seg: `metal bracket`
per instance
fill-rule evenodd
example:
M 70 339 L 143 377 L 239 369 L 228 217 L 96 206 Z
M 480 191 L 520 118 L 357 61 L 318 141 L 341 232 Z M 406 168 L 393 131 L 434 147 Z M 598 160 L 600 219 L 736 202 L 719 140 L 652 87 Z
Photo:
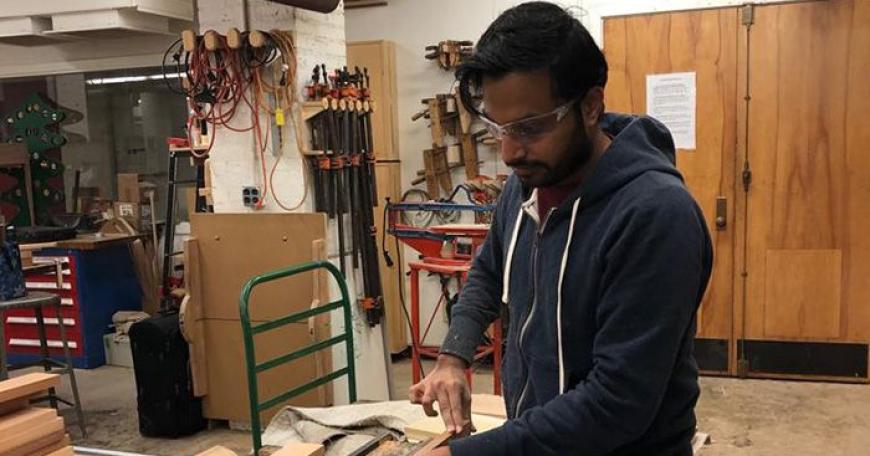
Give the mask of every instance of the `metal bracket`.
M 754 24 L 754 4 L 745 4 L 741 9 L 741 21 L 742 25 L 747 26 Z

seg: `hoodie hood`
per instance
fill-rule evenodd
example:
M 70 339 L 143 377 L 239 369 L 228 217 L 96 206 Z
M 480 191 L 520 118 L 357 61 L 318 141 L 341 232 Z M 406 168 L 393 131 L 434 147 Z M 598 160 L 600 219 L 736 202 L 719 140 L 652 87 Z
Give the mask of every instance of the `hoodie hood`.
M 611 113 L 604 113 L 600 122 L 601 129 L 612 138 L 612 142 L 595 167 L 592 173 L 580 187 L 560 205 L 565 210 L 581 195 L 583 199 L 583 205 L 587 207 L 620 188 L 647 171 L 655 171 L 673 175 L 684 180 L 675 166 L 675 147 L 671 134 L 664 125 L 652 117 Z M 523 186 L 524 199 L 529 198 L 534 190 Z
M 671 134 L 663 124 L 651 117 L 606 113 L 602 117 L 600 124 L 604 132 L 611 136 L 612 142 L 589 177 L 581 186 L 580 194 L 582 195 L 584 206 L 588 206 L 605 196 L 615 191 L 645 172 L 652 171 L 667 173 L 682 178 L 675 166 L 675 147 Z

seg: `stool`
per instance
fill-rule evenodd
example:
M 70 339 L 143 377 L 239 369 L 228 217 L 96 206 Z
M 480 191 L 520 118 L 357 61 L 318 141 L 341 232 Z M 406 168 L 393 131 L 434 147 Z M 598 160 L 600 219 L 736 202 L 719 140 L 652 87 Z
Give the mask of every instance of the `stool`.
M 48 400 L 53 408 L 58 409 L 58 401 L 74 408 L 83 438 L 88 437 L 78 391 L 75 374 L 68 346 L 65 327 L 61 310 L 61 301 L 59 296 L 51 293 L 34 291 L 27 293 L 24 297 L 0 302 L 0 318 L 4 311 L 16 309 L 33 309 L 36 317 L 41 349 L 41 359 L 35 362 L 9 367 L 9 370 L 41 365 L 45 371 L 69 376 L 70 384 L 74 400 L 72 403 L 58 396 L 53 388 L 50 389 L 47 397 L 39 398 L 39 400 Z M 55 307 L 65 362 L 56 361 L 50 356 L 43 312 L 43 307 Z M 0 321 L 0 376 L 0 380 L 8 378 L 5 350 L 5 344 L 4 325 Z
M 421 370 L 421 356 L 437 357 L 441 347 L 422 346 L 422 342 L 428 333 L 429 327 L 440 306 L 436 307 L 426 329 L 422 335 L 420 329 L 420 305 L 419 276 L 420 270 L 445 275 L 453 276 L 458 278 L 460 290 L 467 278 L 470 268 L 470 261 L 427 257 L 421 262 L 409 262 L 410 274 L 411 313 L 412 378 L 415 385 L 422 379 Z M 492 354 L 493 358 L 493 390 L 495 395 L 501 395 L 501 384 L 500 371 L 502 355 L 502 325 L 500 319 L 496 319 L 489 327 L 492 335 L 490 343 L 478 347 L 474 360 L 476 361 Z M 472 383 L 471 370 L 467 369 L 466 374 L 470 387 Z

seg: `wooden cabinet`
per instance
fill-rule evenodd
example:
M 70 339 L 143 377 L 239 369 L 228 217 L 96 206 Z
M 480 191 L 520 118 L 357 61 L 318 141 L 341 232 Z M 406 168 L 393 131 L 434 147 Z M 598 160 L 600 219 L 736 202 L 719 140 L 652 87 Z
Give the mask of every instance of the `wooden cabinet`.
M 375 209 L 375 221 L 377 229 L 379 248 L 382 241 L 385 199 L 389 197 L 392 202 L 401 201 L 401 166 L 399 160 L 397 98 L 395 63 L 395 46 L 388 41 L 349 42 L 347 46 L 348 65 L 368 68 L 371 81 L 371 90 L 376 109 L 373 115 L 373 142 L 377 158 L 376 173 L 378 196 L 378 205 Z M 406 331 L 407 325 L 400 297 L 400 287 L 404 285 L 396 270 L 398 266 L 388 267 L 382 256 L 379 260 L 384 299 L 389 350 L 393 353 L 397 353 L 407 348 L 408 344 Z M 392 237 L 388 235 L 386 239 L 386 248 L 394 262 L 402 261 L 402 247 L 397 251 Z
M 604 46 L 611 70 L 606 97 L 608 110 L 645 113 L 645 77 L 650 74 L 690 71 L 697 72 L 697 149 L 677 152 L 677 165 L 704 212 L 714 241 L 716 258 L 710 287 L 699 312 L 696 356 L 702 369 L 733 374 L 867 381 L 870 334 L 870 290 L 862 284 L 870 269 L 870 157 L 863 150 L 870 141 L 870 131 L 863 125 L 870 114 L 870 89 L 863 81 L 870 66 L 870 29 L 858 25 L 870 22 L 870 3 L 856 0 L 836 0 L 756 6 L 749 9 L 725 8 L 605 19 Z M 724 227 L 715 223 L 722 214 Z
M 375 102 L 375 110 L 373 114 L 373 141 L 377 160 L 397 160 L 399 156 L 398 135 L 398 99 L 396 81 L 395 58 L 395 44 L 389 41 L 363 41 L 347 43 L 347 53 L 348 67 L 353 68 L 357 66 L 368 69 L 370 80 L 372 98 Z

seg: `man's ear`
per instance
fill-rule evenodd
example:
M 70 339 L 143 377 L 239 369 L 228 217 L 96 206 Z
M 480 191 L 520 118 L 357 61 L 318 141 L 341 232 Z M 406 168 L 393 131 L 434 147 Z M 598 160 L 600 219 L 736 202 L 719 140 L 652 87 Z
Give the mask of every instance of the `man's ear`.
M 583 124 L 586 127 L 593 127 L 597 125 L 601 116 L 604 111 L 604 88 L 597 86 L 590 89 L 581 101 L 580 105 Z

